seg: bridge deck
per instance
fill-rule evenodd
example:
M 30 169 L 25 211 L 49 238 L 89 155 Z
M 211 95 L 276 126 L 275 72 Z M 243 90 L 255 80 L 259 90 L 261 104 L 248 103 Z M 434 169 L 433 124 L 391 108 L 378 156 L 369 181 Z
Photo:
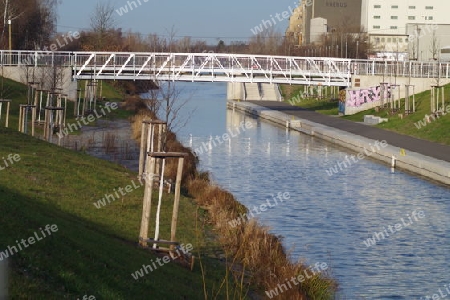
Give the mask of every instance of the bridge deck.
M 411 61 L 405 62 L 342 59 L 343 58 L 274 56 L 238 54 L 204 53 L 190 53 L 96 52 L 57 52 L 35 51 L 11 51 L 1 50 L 0 55 L 0 65 L 5 66 L 30 67 L 64 67 L 71 68 L 74 79 L 150 80 L 176 81 L 221 82 L 277 83 L 311 85 L 344 86 L 351 86 L 351 80 L 353 75 L 371 75 L 404 76 L 427 78 L 433 77 L 450 78 L 450 67 L 448 63 Z

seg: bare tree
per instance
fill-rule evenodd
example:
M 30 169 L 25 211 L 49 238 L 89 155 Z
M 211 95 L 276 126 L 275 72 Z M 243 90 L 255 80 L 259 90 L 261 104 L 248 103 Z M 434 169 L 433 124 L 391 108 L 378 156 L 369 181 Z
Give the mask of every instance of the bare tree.
M 93 13 L 91 16 L 90 21 L 91 28 L 94 34 L 95 38 L 93 45 L 95 49 L 93 50 L 104 50 L 107 43 L 116 23 L 114 16 L 114 8 L 110 2 L 98 2 Z
M 273 55 L 280 54 L 282 47 L 284 40 L 282 34 L 278 32 L 272 27 L 271 27 L 251 37 L 249 44 L 249 49 L 250 53 L 256 54 L 260 54 Z
M 184 37 L 178 41 L 177 44 L 177 51 L 180 52 L 187 53 L 191 52 L 192 45 L 192 41 L 191 37 Z
M 433 30 L 431 39 L 430 48 L 431 49 L 429 49 L 432 55 L 433 60 L 437 60 L 438 59 L 438 55 L 440 50 L 440 44 L 436 35 L 436 31 L 434 30 Z

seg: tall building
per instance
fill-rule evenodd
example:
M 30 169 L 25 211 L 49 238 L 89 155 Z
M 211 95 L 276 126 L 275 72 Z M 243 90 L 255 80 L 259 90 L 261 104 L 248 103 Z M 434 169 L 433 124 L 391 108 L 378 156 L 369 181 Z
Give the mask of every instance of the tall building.
M 294 11 L 290 17 L 289 24 L 289 25 L 286 31 L 286 37 L 290 40 L 291 44 L 296 45 L 302 45 L 303 43 L 304 21 L 303 14 L 304 10 L 303 6 L 306 4 L 301 2 L 300 0 L 299 6 L 294 9 Z
M 337 30 L 343 31 L 347 33 L 366 32 L 368 36 L 369 49 L 375 56 L 387 58 L 399 57 L 400 52 L 403 58 L 425 60 L 438 59 L 439 49 L 445 46 L 450 46 L 450 19 L 446 16 L 450 11 L 450 1 L 446 0 L 321 0 L 304 0 L 299 7 L 299 11 L 302 21 L 300 37 L 302 36 L 301 44 L 313 44 L 320 45 L 322 37 Z
M 427 60 L 439 58 L 437 53 L 441 47 L 450 45 L 450 22 L 446 15 L 450 9 L 450 1 L 439 0 L 363 0 L 362 21 L 362 25 L 368 31 L 371 48 L 374 52 L 404 52 L 408 53 L 410 59 Z
M 312 0 L 308 2 L 311 5 L 305 5 L 304 20 L 305 18 L 305 43 L 320 44 L 319 36 L 324 34 L 338 30 L 338 28 L 346 28 L 349 33 L 359 32 L 361 23 L 361 18 L 362 4 L 361 0 L 340 0 L 336 1 L 330 0 Z M 324 32 L 319 31 L 317 24 L 323 24 L 326 31 Z M 321 19 L 326 19 L 324 24 Z M 312 24 L 316 26 L 311 26 Z

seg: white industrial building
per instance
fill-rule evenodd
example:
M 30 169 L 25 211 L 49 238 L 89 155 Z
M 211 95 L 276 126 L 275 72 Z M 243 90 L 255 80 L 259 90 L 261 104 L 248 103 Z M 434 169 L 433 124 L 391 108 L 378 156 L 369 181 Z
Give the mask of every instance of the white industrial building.
M 303 0 L 300 5 L 304 25 L 297 27 L 303 31 L 298 34 L 305 37 L 301 42 L 305 44 L 316 44 L 320 41 L 319 36 L 327 33 L 343 24 L 349 28 L 362 28 L 368 35 L 368 43 L 370 43 L 370 49 L 378 59 L 410 59 L 425 60 L 440 59 L 439 53 L 441 48 L 450 47 L 450 0 L 444 0 L 343 0 L 313 0 L 310 5 L 306 5 L 307 1 Z
M 378 52 L 395 53 L 409 53 L 409 59 L 427 60 L 439 59 L 439 49 L 446 46 L 450 46 L 450 18 L 447 16 L 450 11 L 450 1 L 438 0 L 363 0 L 362 4 L 361 21 L 361 25 L 368 31 L 371 47 Z

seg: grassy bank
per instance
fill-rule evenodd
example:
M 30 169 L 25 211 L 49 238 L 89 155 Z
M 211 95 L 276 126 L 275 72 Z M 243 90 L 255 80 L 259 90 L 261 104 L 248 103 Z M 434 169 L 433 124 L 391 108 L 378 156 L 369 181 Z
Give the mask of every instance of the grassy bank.
M 424 121 L 425 115 L 431 115 L 431 91 L 426 91 L 415 95 L 416 105 L 416 112 L 409 115 L 405 115 L 400 111 L 394 113 L 389 109 L 372 109 L 349 116 L 343 116 L 343 118 L 349 120 L 357 122 L 363 122 L 365 115 L 374 115 L 389 119 L 389 121 L 376 125 L 376 127 L 393 131 L 418 138 L 443 144 L 450 145 L 450 136 L 447 134 L 450 127 L 450 118 L 449 114 L 439 117 L 423 126 L 418 126 L 420 121 Z M 338 105 L 337 101 L 326 99 L 319 100 L 312 98 L 303 98 L 301 95 L 304 87 L 296 86 L 288 86 L 286 85 L 282 87 L 286 103 L 293 100 L 297 106 L 304 108 L 313 110 L 320 113 L 330 115 L 338 115 Z M 445 85 L 445 94 L 447 98 L 450 93 L 450 85 Z M 450 105 L 450 101 L 446 100 L 445 106 Z M 401 99 L 401 104 L 404 108 L 404 99 Z M 298 102 L 294 100 L 300 99 Z
M 305 94 L 304 87 L 299 85 L 281 85 L 281 89 L 282 95 L 286 102 L 307 109 L 313 110 L 323 114 L 330 115 L 338 115 L 338 104 L 334 94 L 333 96 L 331 87 L 323 87 L 323 95 L 326 95 L 326 97 L 315 97 Z
M 178 237 L 183 244 L 192 243 L 194 255 L 203 257 L 208 276 L 203 276 L 198 261 L 192 273 L 188 268 L 170 262 L 136 281 L 131 274 L 157 258 L 154 254 L 138 248 L 137 244 L 142 206 L 143 188 L 136 189 L 102 208 L 98 209 L 92 204 L 116 189 L 130 185 L 133 180 L 137 183 L 136 174 L 114 164 L 91 157 L 82 153 L 75 153 L 10 130 L 0 128 L 0 155 L 5 158 L 9 153 L 20 154 L 20 160 L 4 170 L 0 171 L 0 203 L 2 210 L 0 252 L 16 244 L 16 240 L 26 239 L 48 224 L 57 224 L 58 232 L 12 255 L 8 260 L 10 267 L 10 296 L 15 299 L 21 298 L 48 299 L 76 298 L 85 295 L 93 295 L 100 299 L 144 299 L 146 295 L 151 295 L 153 299 L 203 299 L 203 279 L 209 295 L 217 293 L 225 274 L 217 262 L 208 258 L 212 246 L 206 241 L 203 230 L 197 230 L 197 217 L 203 213 L 192 200 L 184 197 L 181 202 L 180 209 Z M 168 236 L 169 204 L 163 210 L 162 236 Z M 166 195 L 163 203 L 170 203 L 172 195 Z
M 288 279 L 304 274 L 308 266 L 292 261 L 282 246 L 281 238 L 270 234 L 269 229 L 251 221 L 232 227 L 229 222 L 247 211 L 232 195 L 211 183 L 208 175 L 197 170 L 197 158 L 179 143 L 173 133 L 168 134 L 167 151 L 188 152 L 183 174 L 183 197 L 181 201 L 177 235 L 179 241 L 184 244 L 192 243 L 196 262 L 192 271 L 185 265 L 174 262 L 161 266 L 136 281 L 131 275 L 162 258 L 137 246 L 142 209 L 143 189 L 136 178 L 137 174 L 117 165 L 59 147 L 19 133 L 13 128 L 0 128 L 0 157 L 17 154 L 21 158 L 0 172 L 0 202 L 3 214 L 0 241 L 0 252 L 6 253 L 22 239 L 32 237 L 48 224 L 57 226 L 57 231 L 36 243 L 9 255 L 10 277 L 9 291 L 12 298 L 60 299 L 74 299 L 92 295 L 99 299 L 224 299 L 245 299 L 249 289 L 263 295 Z M 337 284 L 323 271 L 282 293 L 279 299 L 332 299 Z M 125 105 L 130 111 L 118 110 L 116 117 L 124 117 L 139 112 L 133 119 L 134 135 L 139 139 L 142 119 L 152 117 L 139 99 L 128 98 Z M 170 236 L 169 227 L 173 195 L 164 194 L 162 210 L 161 237 Z M 17 121 L 18 104 L 26 102 L 26 88 L 17 84 L 18 96 L 13 99 L 12 118 Z M 114 197 L 112 202 L 98 208 L 93 204 L 132 184 L 135 188 L 125 195 Z M 176 166 L 169 161 L 166 166 L 165 177 L 174 180 Z M 152 221 L 156 210 L 152 207 Z M 155 192 L 154 206 L 157 202 Z
M 9 128 L 18 129 L 19 115 L 19 104 L 27 104 L 28 87 L 22 84 L 6 78 L 0 78 L 3 82 L 3 98 L 12 100 L 10 109 Z M 105 102 L 119 102 L 123 101 L 124 94 L 109 82 L 105 82 L 102 86 L 102 94 L 105 99 Z M 105 115 L 102 119 L 113 120 L 118 118 L 125 119 L 133 115 L 134 111 L 132 110 L 114 110 Z M 73 114 L 75 102 L 67 101 L 67 117 L 66 122 L 67 124 L 74 123 L 77 121 Z M 2 118 L 0 124 L 3 127 L 5 123 L 4 117 L 6 112 L 6 104 L 2 111 Z M 36 131 L 37 137 L 43 134 L 42 128 L 37 126 Z M 104 107 L 104 102 L 99 100 L 99 107 Z M 84 83 L 80 82 L 78 86 L 84 89 Z M 31 132 L 31 123 L 28 127 L 28 132 Z M 95 122 L 92 123 L 85 126 L 95 125 Z M 44 102 L 46 99 L 46 94 L 44 94 Z M 43 113 L 41 120 L 44 120 Z
M 423 126 L 423 122 L 420 126 L 419 121 L 424 121 L 425 115 L 431 115 L 431 91 L 426 91 L 415 95 L 416 105 L 416 112 L 409 115 L 405 115 L 401 112 L 391 113 L 389 109 L 383 109 L 377 110 L 373 109 L 350 116 L 346 116 L 343 118 L 354 121 L 362 122 L 364 118 L 364 115 L 374 115 L 389 119 L 389 121 L 375 126 L 380 128 L 393 131 L 418 138 L 443 144 L 450 145 L 450 135 L 447 133 L 450 128 L 450 116 L 449 114 L 441 116 Z M 445 85 L 445 94 L 450 96 L 450 85 Z M 445 105 L 446 106 L 450 105 L 450 102 L 447 97 Z M 404 106 L 404 99 L 401 99 L 401 105 Z
M 192 253 L 197 259 L 192 272 L 189 266 L 175 262 L 157 266 L 155 270 L 136 280 L 131 276 L 145 265 L 150 265 L 163 257 L 137 247 L 142 208 L 143 190 L 135 174 L 115 164 L 94 158 L 83 153 L 70 151 L 17 132 L 17 121 L 18 105 L 26 102 L 26 87 L 8 80 L 9 98 L 13 100 L 11 115 L 12 128 L 0 128 L 0 157 L 7 159 L 9 154 L 18 155 L 13 163 L 0 159 L 0 204 L 2 208 L 0 243 L 0 256 L 9 263 L 9 294 L 11 299 L 80 299 L 85 295 L 92 295 L 99 299 L 202 299 L 225 299 L 228 292 L 238 298 L 245 293 L 228 281 L 226 271 L 221 262 L 214 258 L 218 250 L 216 242 L 211 238 L 204 220 L 205 213 L 190 197 L 181 198 L 177 237 L 182 244 L 193 244 Z M 165 194 L 163 198 L 161 233 L 162 237 L 170 236 L 169 228 L 173 195 Z M 132 191 L 114 199 L 104 207 L 96 208 L 95 202 L 131 185 Z M 47 224 L 56 226 L 57 231 L 42 239 L 41 231 Z M 41 240 L 19 247 L 18 242 L 36 235 L 40 236 Z

